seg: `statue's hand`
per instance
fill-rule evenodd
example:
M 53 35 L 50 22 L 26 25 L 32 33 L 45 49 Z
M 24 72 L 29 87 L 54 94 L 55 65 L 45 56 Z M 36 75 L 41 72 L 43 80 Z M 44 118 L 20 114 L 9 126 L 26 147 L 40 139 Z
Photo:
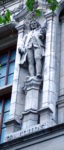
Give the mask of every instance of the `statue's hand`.
M 23 51 L 19 48 L 18 47 L 19 54 L 22 56 L 25 52 Z
M 22 49 L 18 48 L 18 51 L 21 55 L 21 50 Z
M 42 36 L 45 32 L 44 28 L 41 28 L 40 33 Z
M 41 28 L 40 33 L 40 37 L 43 41 L 45 39 L 45 35 L 46 33 L 45 28 Z

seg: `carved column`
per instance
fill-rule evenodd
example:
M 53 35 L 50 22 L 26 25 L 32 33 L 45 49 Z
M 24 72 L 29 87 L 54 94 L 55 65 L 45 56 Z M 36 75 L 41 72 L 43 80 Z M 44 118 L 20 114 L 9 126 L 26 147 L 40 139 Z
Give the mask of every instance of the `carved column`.
M 52 126 L 52 125 L 56 124 L 56 102 L 58 98 L 57 93 L 58 95 L 57 90 L 57 59 L 56 54 L 57 56 L 56 51 L 56 17 L 54 13 L 54 15 L 51 13 L 50 13 L 46 15 L 47 22 L 47 26 L 46 41 L 45 59 L 44 66 L 43 82 L 42 101 L 42 103 L 40 111 L 40 123 L 45 124 L 48 126 Z
M 25 89 L 26 93 L 25 98 L 25 109 L 23 113 L 23 123 L 22 128 L 24 129 L 29 128 L 29 127 L 37 124 L 38 122 L 38 106 L 39 96 L 39 92 L 42 82 L 42 80 L 40 79 L 35 78 L 37 77 L 30 77 L 29 79 L 25 81 Z
M 12 93 L 11 99 L 10 112 L 10 117 L 8 121 L 6 122 L 6 126 L 7 134 L 13 133 L 14 132 L 18 130 L 19 128 L 20 130 L 20 124 L 21 124 L 20 120 L 22 117 L 22 113 L 24 109 L 24 99 L 23 94 L 21 88 L 22 90 L 22 83 L 21 83 L 22 81 L 20 75 L 20 64 L 19 66 L 20 60 L 20 56 L 18 51 L 18 47 L 20 46 L 23 35 L 23 26 L 24 26 L 23 22 L 18 23 L 18 26 L 16 27 L 18 31 L 18 36 L 17 45 L 16 56 L 15 65 L 14 76 L 13 80 Z

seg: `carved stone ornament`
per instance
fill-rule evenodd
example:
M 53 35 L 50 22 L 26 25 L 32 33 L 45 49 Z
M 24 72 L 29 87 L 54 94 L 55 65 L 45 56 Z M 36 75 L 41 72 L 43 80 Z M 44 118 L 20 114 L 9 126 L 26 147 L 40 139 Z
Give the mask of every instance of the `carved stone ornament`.
M 46 21 L 43 25 L 43 26 L 42 28 L 38 21 L 36 21 L 35 19 L 31 21 L 30 20 L 29 29 L 28 33 L 24 35 L 21 41 L 21 46 L 19 48 L 19 52 L 21 56 L 21 64 L 22 64 L 26 61 L 26 57 L 27 57 L 28 63 L 28 67 L 30 76 L 36 76 L 40 78 L 41 78 L 42 74 L 42 58 L 45 54 L 45 44 L 44 44 L 46 32 L 46 25 L 47 27 Z
M 23 3 L 22 1 L 18 7 L 13 9 L 11 12 L 12 16 L 12 20 L 19 22 L 19 20 L 23 18 L 26 14 L 26 7 Z

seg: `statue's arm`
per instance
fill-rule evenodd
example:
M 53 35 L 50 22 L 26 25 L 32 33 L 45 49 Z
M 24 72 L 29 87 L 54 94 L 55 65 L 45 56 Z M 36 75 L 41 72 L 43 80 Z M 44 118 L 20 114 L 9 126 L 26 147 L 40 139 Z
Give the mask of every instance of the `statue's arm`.
M 25 55 L 26 50 L 25 49 L 25 45 L 26 37 L 25 35 L 21 41 L 21 45 L 18 49 L 19 54 L 22 56 L 24 53 Z
M 41 28 L 40 31 L 39 37 L 40 39 L 44 39 L 45 37 L 45 32 L 43 28 Z
M 40 28 L 40 33 L 39 37 L 43 40 L 45 39 L 46 33 L 46 26 Z
M 40 36 L 43 38 L 45 38 L 47 26 L 47 22 L 46 21 L 42 24 L 44 25 L 40 28 Z

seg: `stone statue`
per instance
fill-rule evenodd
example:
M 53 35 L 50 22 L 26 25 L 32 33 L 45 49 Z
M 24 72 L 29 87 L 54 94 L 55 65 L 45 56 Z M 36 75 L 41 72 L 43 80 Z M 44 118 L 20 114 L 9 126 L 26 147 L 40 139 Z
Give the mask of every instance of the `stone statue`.
M 42 28 L 41 26 L 36 20 L 32 20 L 34 21 L 31 21 L 29 26 L 30 28 L 30 32 L 29 30 L 28 34 L 24 35 L 24 36 L 21 42 L 21 47 L 19 47 L 19 52 L 21 55 L 21 63 L 24 63 L 26 60 L 26 56 L 28 60 L 28 64 L 29 72 L 30 76 L 35 76 L 35 75 L 40 78 L 41 78 L 42 74 L 42 58 L 44 55 L 44 48 L 45 50 L 44 43 L 46 31 L 46 22 L 45 24 Z

